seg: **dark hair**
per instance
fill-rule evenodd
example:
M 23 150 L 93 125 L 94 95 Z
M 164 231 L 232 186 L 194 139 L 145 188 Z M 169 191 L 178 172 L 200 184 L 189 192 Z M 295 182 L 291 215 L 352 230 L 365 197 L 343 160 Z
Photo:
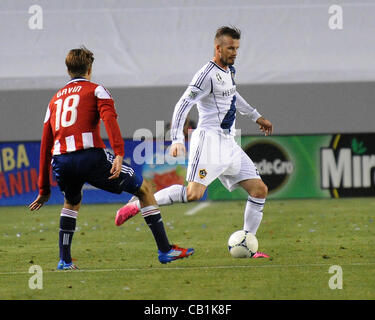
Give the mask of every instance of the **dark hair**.
M 66 57 L 65 62 L 65 63 L 70 74 L 76 77 L 85 75 L 89 69 L 91 67 L 94 60 L 94 56 L 92 52 L 83 46 L 81 48 L 75 49 L 70 50 Z
M 223 26 L 218 29 L 217 30 L 215 37 L 215 40 L 225 35 L 227 35 L 234 39 L 240 39 L 241 35 L 241 31 L 237 28 L 233 26 L 229 27 L 230 26 Z

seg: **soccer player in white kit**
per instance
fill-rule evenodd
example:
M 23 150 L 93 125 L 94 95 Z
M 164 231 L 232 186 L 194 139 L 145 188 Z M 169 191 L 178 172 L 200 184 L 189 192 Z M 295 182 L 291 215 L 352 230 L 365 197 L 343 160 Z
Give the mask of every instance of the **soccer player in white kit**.
M 256 167 L 250 158 L 235 141 L 235 123 L 236 111 L 257 123 L 266 136 L 273 132 L 273 126 L 271 122 L 260 115 L 258 111 L 246 102 L 236 90 L 234 63 L 239 49 L 241 32 L 236 28 L 224 26 L 217 30 L 214 43 L 215 47 L 214 58 L 202 67 L 194 76 L 188 87 L 175 106 L 172 120 L 171 131 L 172 144 L 170 150 L 170 154 L 175 157 L 185 154 L 185 149 L 183 129 L 186 117 L 193 105 L 198 105 L 199 119 L 196 130 L 192 133 L 189 148 L 189 159 L 186 179 L 188 183 L 187 187 L 180 185 L 173 185 L 154 193 L 158 205 L 167 205 L 177 202 L 189 202 L 201 199 L 210 183 L 218 178 L 229 191 L 242 187 L 249 194 L 245 209 L 243 229 L 255 235 L 263 217 L 263 210 L 268 190 L 261 178 Z M 115 220 L 116 225 L 120 225 L 139 212 L 139 201 L 131 201 L 118 211 Z M 269 257 L 265 253 L 258 252 L 253 257 Z

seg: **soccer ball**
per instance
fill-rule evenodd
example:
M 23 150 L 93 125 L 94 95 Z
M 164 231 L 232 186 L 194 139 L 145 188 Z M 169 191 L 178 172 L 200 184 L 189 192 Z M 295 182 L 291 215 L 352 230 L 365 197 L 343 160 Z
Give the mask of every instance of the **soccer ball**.
M 258 241 L 256 237 L 251 233 L 244 230 L 240 230 L 235 232 L 229 237 L 228 242 L 228 248 L 231 255 L 235 258 L 249 258 L 253 256 L 257 252 L 258 248 Z

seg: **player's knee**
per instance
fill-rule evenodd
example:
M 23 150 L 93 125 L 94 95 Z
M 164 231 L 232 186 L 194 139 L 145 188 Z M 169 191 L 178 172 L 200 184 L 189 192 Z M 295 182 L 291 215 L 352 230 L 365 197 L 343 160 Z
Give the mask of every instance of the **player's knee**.
M 201 199 L 203 197 L 198 193 L 196 193 L 192 192 L 194 193 L 189 193 L 187 194 L 187 198 L 188 202 L 195 201 L 197 201 Z
M 268 189 L 267 185 L 263 183 L 262 190 L 264 194 L 264 198 L 266 198 L 268 194 Z
M 203 197 L 204 193 L 204 190 L 198 190 L 191 188 L 187 188 L 187 198 L 188 202 L 194 201 L 198 201 L 199 200 Z
M 145 180 L 144 179 L 141 186 L 135 195 L 141 200 L 141 199 L 146 197 L 152 194 L 152 187 L 150 183 Z
M 78 206 L 80 203 L 82 199 L 82 194 L 80 193 L 81 194 L 71 195 L 65 195 L 65 199 L 66 203 L 72 206 Z
M 262 199 L 267 197 L 268 193 L 268 188 L 264 182 L 262 181 L 261 180 L 250 194 L 251 196 L 255 198 L 259 198 Z

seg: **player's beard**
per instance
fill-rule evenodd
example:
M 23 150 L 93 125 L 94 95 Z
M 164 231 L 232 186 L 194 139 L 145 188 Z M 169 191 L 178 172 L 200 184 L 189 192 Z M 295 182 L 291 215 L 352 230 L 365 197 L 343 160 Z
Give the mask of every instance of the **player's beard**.
M 235 58 L 233 59 L 228 58 L 224 59 L 221 57 L 220 56 L 220 61 L 222 65 L 227 66 L 232 66 L 234 64 Z

